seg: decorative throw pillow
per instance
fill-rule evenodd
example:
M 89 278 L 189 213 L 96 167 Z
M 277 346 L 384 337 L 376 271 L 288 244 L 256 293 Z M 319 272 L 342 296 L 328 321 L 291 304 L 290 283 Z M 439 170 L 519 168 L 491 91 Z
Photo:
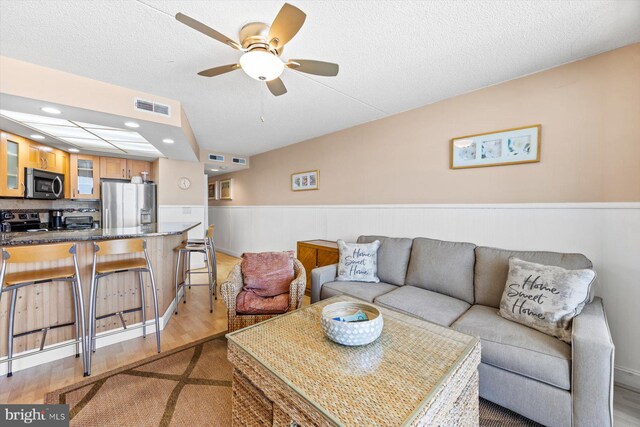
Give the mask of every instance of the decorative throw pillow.
M 241 269 L 243 278 L 244 290 L 251 291 L 256 295 L 264 297 L 272 297 L 277 295 L 289 293 L 290 285 L 295 276 L 294 271 L 293 251 L 283 252 L 244 253 L 242 256 Z
M 580 313 L 589 299 L 590 288 L 595 279 L 596 275 L 592 269 L 568 270 L 560 267 L 543 265 L 525 261 L 512 257 L 509 260 L 509 271 L 507 281 L 500 305 L 499 315 L 503 317 L 556 337 L 570 344 L 571 339 L 571 323 L 573 318 Z
M 376 283 L 380 281 L 377 275 L 377 252 L 381 242 L 378 239 L 371 243 L 346 243 L 342 240 L 338 240 L 339 255 L 338 274 L 336 280 L 341 281 L 373 282 Z

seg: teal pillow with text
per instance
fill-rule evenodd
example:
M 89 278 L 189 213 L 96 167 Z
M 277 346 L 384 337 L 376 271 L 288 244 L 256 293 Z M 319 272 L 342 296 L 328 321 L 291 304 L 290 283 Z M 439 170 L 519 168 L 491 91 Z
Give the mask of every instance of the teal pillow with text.
M 570 343 L 572 319 L 580 313 L 585 305 L 589 300 L 590 289 L 596 277 L 596 273 L 590 269 L 568 270 L 560 267 L 538 264 L 511 257 L 509 261 L 509 271 L 506 285 L 501 299 L 499 315 L 505 318 L 527 326 Z

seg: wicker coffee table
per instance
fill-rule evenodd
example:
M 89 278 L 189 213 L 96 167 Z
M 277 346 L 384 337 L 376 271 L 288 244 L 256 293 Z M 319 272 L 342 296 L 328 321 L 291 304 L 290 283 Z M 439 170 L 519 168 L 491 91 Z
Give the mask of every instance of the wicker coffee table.
M 477 426 L 479 421 L 478 376 L 477 368 L 480 361 L 480 344 L 477 338 L 404 314 L 378 307 L 384 318 L 384 329 L 379 339 L 365 347 L 348 347 L 327 340 L 320 327 L 320 314 L 323 307 L 332 302 L 357 300 L 344 296 L 338 296 L 227 335 L 228 341 L 228 358 L 235 366 L 233 378 L 233 422 L 235 426 L 289 426 L 293 424 L 304 426 L 415 426 L 420 425 Z

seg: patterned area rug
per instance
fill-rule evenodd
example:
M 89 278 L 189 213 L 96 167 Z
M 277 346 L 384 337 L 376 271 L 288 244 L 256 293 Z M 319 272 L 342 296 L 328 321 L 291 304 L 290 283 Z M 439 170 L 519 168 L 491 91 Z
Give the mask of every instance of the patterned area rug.
M 232 366 L 227 360 L 225 334 L 220 334 L 146 359 L 104 374 L 89 378 L 81 382 L 47 394 L 45 403 L 55 403 L 70 404 L 71 426 L 97 426 L 106 427 L 135 426 L 139 427 L 172 426 L 231 426 L 231 392 Z M 480 405 L 480 427 L 534 427 L 538 424 L 481 398 Z

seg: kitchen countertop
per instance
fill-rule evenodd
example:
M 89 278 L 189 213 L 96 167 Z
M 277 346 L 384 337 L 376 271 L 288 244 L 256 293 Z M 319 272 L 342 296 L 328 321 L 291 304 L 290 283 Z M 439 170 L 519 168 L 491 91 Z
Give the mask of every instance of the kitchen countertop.
M 174 235 L 181 234 L 196 227 L 202 223 L 199 222 L 166 222 L 162 223 L 155 223 L 143 226 L 116 228 L 118 227 L 75 230 L 42 231 L 38 232 L 18 232 L 4 233 L 0 234 L 0 246 L 8 246 L 31 245 L 65 242 L 94 241 L 159 236 Z

